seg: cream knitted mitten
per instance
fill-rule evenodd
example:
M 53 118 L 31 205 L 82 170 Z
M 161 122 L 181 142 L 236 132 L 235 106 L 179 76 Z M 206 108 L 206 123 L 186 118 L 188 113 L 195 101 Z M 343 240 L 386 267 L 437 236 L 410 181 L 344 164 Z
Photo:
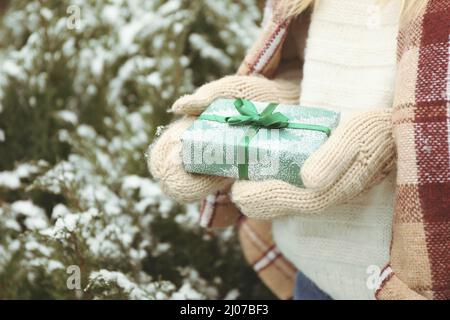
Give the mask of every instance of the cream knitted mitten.
M 182 165 L 181 135 L 192 125 L 196 118 L 187 116 L 169 125 L 171 126 L 157 140 L 150 148 L 150 155 L 148 163 L 149 168 L 152 175 L 160 180 L 160 184 L 164 192 L 169 196 L 180 202 L 186 203 L 198 201 L 210 194 L 231 186 L 232 180 L 227 178 L 186 173 Z
M 251 100 L 262 102 L 276 102 L 290 104 L 298 104 L 299 94 L 298 83 L 299 79 L 297 70 L 283 72 L 275 80 L 270 80 L 261 76 L 228 76 L 200 87 L 194 94 L 184 96 L 177 100 L 172 107 L 172 111 L 179 114 L 196 115 L 201 114 L 208 105 L 218 98 L 245 98 Z M 298 79 L 296 83 L 295 79 Z
M 304 213 L 317 213 L 331 206 L 349 201 L 381 180 L 393 168 L 395 159 L 395 148 L 392 134 L 391 109 L 382 109 L 361 114 L 337 129 L 326 143 L 307 160 L 302 169 L 301 174 L 306 188 L 298 188 L 285 182 L 273 180 L 261 182 L 239 181 L 234 184 L 232 190 L 232 199 L 246 216 L 263 220 Z
M 209 194 L 222 190 L 226 190 L 232 183 L 231 179 L 221 177 L 193 174 L 184 171 L 181 160 L 181 143 L 180 138 L 196 118 L 192 116 L 187 116 L 172 124 L 150 147 L 148 163 L 150 171 L 155 178 L 159 179 L 163 190 L 170 196 L 180 202 L 192 202 L 201 200 Z M 285 72 L 281 72 L 273 81 L 260 76 L 229 76 L 202 86 L 194 94 L 185 96 L 176 101 L 172 108 L 175 113 L 195 116 L 200 114 L 211 102 L 220 97 L 227 98 L 244 98 L 259 101 L 265 101 L 296 104 L 299 98 L 299 66 L 287 68 Z

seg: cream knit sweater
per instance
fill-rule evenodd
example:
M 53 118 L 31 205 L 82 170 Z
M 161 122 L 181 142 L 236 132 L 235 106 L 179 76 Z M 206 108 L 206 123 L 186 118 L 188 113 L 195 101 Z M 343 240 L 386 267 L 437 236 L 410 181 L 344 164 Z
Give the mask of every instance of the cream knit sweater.
M 300 105 L 322 107 L 339 110 L 342 114 L 342 122 L 346 122 L 357 114 L 375 108 L 392 108 L 393 99 L 396 55 L 396 41 L 400 11 L 400 1 L 393 0 L 383 7 L 377 6 L 377 0 L 319 0 L 313 11 L 305 52 L 305 59 L 301 88 Z M 274 238 L 282 253 L 289 259 L 307 276 L 334 299 L 374 299 L 373 277 L 378 267 L 382 268 L 388 259 L 393 211 L 394 179 L 395 174 L 391 174 L 383 182 L 352 202 L 335 207 L 319 214 L 306 214 L 276 220 L 273 225 Z

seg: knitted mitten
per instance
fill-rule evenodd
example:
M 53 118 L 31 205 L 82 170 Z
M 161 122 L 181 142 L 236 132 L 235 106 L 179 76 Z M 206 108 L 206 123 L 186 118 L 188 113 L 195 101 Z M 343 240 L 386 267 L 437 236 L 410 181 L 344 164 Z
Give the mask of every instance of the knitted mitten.
M 151 174 L 160 180 L 160 184 L 164 192 L 169 196 L 180 202 L 193 202 L 205 197 L 209 194 L 227 187 L 233 181 L 222 177 L 191 174 L 184 171 L 182 164 L 181 136 L 192 124 L 196 118 L 187 116 L 170 125 L 168 129 L 157 140 L 151 147 L 150 151 L 150 155 L 148 163 Z
M 240 181 L 235 183 L 232 188 L 232 198 L 244 214 L 250 217 L 262 219 L 268 219 L 302 213 L 317 213 L 331 206 L 348 201 L 355 197 L 378 182 L 393 168 L 395 155 L 393 138 L 392 134 L 391 111 L 386 109 L 362 113 L 343 126 L 337 129 L 326 143 L 305 162 L 301 172 L 306 188 L 299 188 L 284 182 L 275 180 L 260 182 Z
M 261 76 L 228 76 L 200 87 L 194 94 L 184 96 L 177 100 L 172 107 L 172 111 L 179 114 L 196 115 L 201 114 L 208 105 L 218 98 L 245 98 L 251 100 L 263 102 L 276 102 L 290 104 L 298 104 L 299 94 L 298 84 L 300 80 L 298 71 L 293 68 L 279 74 L 279 76 L 272 80 L 266 78 Z
M 233 181 L 227 178 L 187 173 L 183 168 L 181 158 L 181 136 L 188 129 L 196 117 L 187 116 L 173 124 L 160 136 L 150 148 L 148 164 L 152 175 L 159 180 L 163 189 L 169 196 L 181 202 L 193 202 L 203 199 L 209 194 L 226 189 Z M 193 95 L 187 95 L 176 101 L 172 108 L 175 113 L 189 115 L 198 115 L 213 101 L 217 98 L 244 98 L 257 101 L 266 101 L 282 103 L 297 103 L 299 96 L 298 84 L 299 80 L 299 68 L 297 64 L 291 68 L 289 67 L 283 71 L 273 80 L 258 76 L 229 76 L 202 86 Z

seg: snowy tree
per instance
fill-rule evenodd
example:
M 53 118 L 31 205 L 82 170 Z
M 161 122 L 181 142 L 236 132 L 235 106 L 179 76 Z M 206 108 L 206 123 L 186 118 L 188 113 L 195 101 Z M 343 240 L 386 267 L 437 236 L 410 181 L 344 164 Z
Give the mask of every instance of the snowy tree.
M 181 206 L 168 199 L 146 170 L 145 151 L 160 127 L 172 119 L 166 111 L 177 97 L 208 81 L 233 72 L 256 35 L 260 18 L 260 8 L 255 0 L 190 1 L 186 0 L 14 0 L 0 19 L 0 164 L 0 298 L 119 299 L 182 299 L 270 297 L 243 260 L 233 229 L 211 235 L 197 227 L 198 209 L 196 205 Z

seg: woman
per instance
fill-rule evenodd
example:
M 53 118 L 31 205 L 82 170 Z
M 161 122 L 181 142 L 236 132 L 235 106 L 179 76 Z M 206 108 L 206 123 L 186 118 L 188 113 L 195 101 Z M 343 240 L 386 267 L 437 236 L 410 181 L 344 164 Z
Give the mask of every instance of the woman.
M 194 95 L 183 97 L 174 104 L 173 111 L 189 115 L 166 131 L 153 148 L 150 164 L 151 170 L 169 194 L 182 201 L 198 200 L 209 193 L 225 190 L 233 183 L 231 194 L 232 200 L 244 214 L 252 218 L 273 220 L 274 239 L 282 254 L 327 294 L 336 299 L 372 299 L 381 279 L 382 286 L 378 293 L 379 298 L 449 298 L 448 252 L 449 204 L 446 196 L 441 197 L 440 203 L 434 211 L 427 205 L 437 198 L 420 191 L 430 189 L 430 182 L 437 194 L 445 195 L 450 183 L 448 161 L 430 161 L 433 156 L 448 159 L 448 154 L 438 153 L 445 145 L 445 131 L 437 137 L 435 145 L 429 141 L 433 126 L 446 123 L 448 114 L 426 118 L 425 107 L 445 110 L 449 92 L 443 97 L 443 84 L 448 76 L 449 1 L 407 1 L 402 6 L 399 1 L 351 0 L 321 0 L 312 7 L 312 1 L 273 1 L 264 31 L 240 69 L 241 76 L 227 77 L 202 87 Z M 201 111 L 216 97 L 242 97 L 258 101 L 269 101 L 332 108 L 342 112 L 343 121 L 326 144 L 310 157 L 301 170 L 306 189 L 300 189 L 279 181 L 249 182 L 186 174 L 179 163 L 179 137 Z M 257 267 L 264 263 L 257 260 L 258 242 L 267 244 L 270 240 L 270 232 L 258 231 L 258 227 L 269 225 L 250 221 L 241 225 L 241 240 L 248 259 Z M 395 221 L 391 256 L 392 264 L 374 282 L 369 273 L 380 269 L 388 262 L 393 212 L 394 174 L 391 170 L 395 159 L 395 147 L 392 131 L 395 136 L 399 154 Z M 289 298 L 289 290 L 282 284 L 293 280 L 288 276 L 279 281 L 265 268 L 259 268 L 265 272 L 266 283 L 282 297 Z M 427 126 L 417 133 L 415 122 L 420 115 Z M 272 248 L 264 257 L 274 260 L 279 252 Z M 428 77 L 420 77 L 411 72 L 421 68 Z M 250 243 L 256 233 L 263 240 Z M 420 162 L 421 155 L 426 161 L 427 167 Z M 423 67 L 434 64 L 435 70 Z M 411 263 L 416 263 L 416 269 L 411 270 Z M 419 139 L 420 134 L 429 140 Z

